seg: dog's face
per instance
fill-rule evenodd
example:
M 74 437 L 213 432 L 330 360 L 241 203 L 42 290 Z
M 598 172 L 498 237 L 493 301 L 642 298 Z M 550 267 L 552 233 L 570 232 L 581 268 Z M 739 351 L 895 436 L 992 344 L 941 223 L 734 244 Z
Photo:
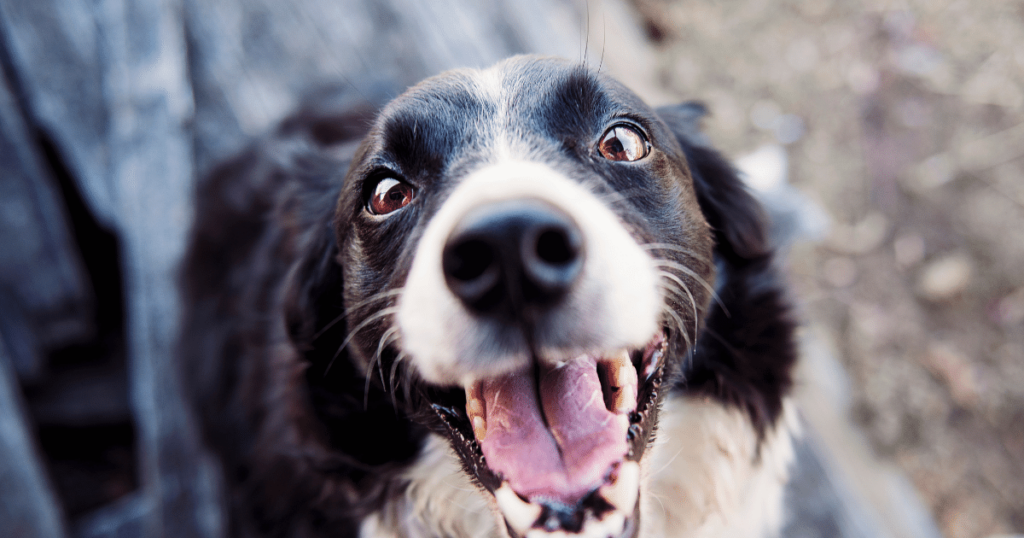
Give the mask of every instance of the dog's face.
M 662 384 L 679 374 L 696 338 L 713 282 L 712 237 L 678 138 L 656 113 L 622 85 L 584 66 L 549 59 L 515 58 L 484 71 L 454 71 L 423 82 L 386 106 L 357 153 L 338 204 L 336 221 L 353 362 L 393 394 L 400 385 L 401 404 L 448 438 L 468 473 L 492 496 L 512 535 L 621 536 L 637 530 L 640 465 L 655 432 Z

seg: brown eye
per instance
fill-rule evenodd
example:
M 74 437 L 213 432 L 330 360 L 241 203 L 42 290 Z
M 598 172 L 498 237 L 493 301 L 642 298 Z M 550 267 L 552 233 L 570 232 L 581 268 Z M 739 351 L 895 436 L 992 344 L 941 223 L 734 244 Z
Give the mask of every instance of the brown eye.
M 393 178 L 388 177 L 380 180 L 375 187 L 368 204 L 371 213 L 377 215 L 384 215 L 401 209 L 407 205 L 413 200 L 414 194 L 414 189 L 408 184 Z
M 601 155 L 608 160 L 619 162 L 631 162 L 636 161 L 648 155 L 650 151 L 650 147 L 646 139 L 635 127 L 620 124 L 609 129 L 599 142 L 598 149 Z

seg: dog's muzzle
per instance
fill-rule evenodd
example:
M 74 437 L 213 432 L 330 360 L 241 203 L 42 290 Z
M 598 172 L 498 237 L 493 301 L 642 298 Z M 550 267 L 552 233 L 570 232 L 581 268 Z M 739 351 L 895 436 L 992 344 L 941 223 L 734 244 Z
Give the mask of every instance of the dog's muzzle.
M 656 420 L 657 393 L 665 361 L 666 339 L 659 321 L 662 304 L 654 262 L 612 208 L 582 184 L 540 162 L 505 162 L 486 165 L 465 177 L 432 217 L 418 243 L 397 314 L 403 349 L 422 378 L 451 395 L 434 402 L 435 411 L 448 428 L 453 446 L 495 500 L 513 536 L 571 536 L 583 538 L 632 535 L 636 530 L 640 479 L 639 462 Z

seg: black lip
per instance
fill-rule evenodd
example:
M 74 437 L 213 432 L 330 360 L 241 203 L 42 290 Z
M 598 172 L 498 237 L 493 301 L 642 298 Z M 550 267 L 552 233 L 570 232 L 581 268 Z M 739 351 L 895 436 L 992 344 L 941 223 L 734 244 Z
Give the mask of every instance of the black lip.
M 668 337 L 663 343 L 652 352 L 652 358 L 659 361 L 656 370 L 648 379 L 641 381 L 638 393 L 638 400 L 637 410 L 629 415 L 630 425 L 627 434 L 629 449 L 626 460 L 638 462 L 642 459 L 657 423 L 658 404 L 660 391 L 664 377 L 667 363 L 666 356 L 668 352 Z M 639 372 L 642 364 L 637 367 Z

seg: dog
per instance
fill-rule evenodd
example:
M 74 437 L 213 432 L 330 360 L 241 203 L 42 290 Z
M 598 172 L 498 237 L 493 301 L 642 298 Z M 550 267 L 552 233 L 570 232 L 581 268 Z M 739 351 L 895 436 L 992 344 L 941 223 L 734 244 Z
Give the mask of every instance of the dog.
M 489 68 L 450 71 L 413 86 L 382 108 L 303 109 L 265 139 L 218 168 L 199 186 L 196 218 L 182 275 L 185 312 L 179 355 L 189 398 L 207 444 L 221 464 L 228 534 L 233 537 L 484 537 L 775 536 L 783 523 L 783 496 L 796 428 L 788 397 L 796 354 L 790 308 L 767 241 L 763 213 L 734 171 L 698 130 L 705 108 L 694 103 L 652 109 L 620 83 L 584 64 L 520 55 Z

